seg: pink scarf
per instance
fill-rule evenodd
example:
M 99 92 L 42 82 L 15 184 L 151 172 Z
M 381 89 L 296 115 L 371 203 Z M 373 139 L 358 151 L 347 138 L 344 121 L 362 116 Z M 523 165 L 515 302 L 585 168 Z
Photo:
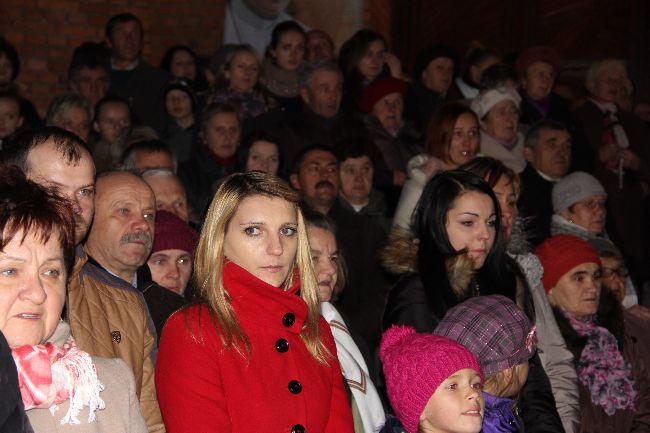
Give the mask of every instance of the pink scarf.
M 634 403 L 636 395 L 631 366 L 623 357 L 618 348 L 616 338 L 607 329 L 597 325 L 592 318 L 582 321 L 565 312 L 564 313 L 574 330 L 582 337 L 586 337 L 587 341 L 577 365 L 578 377 L 581 383 L 589 389 L 591 396 L 592 403 L 601 406 L 610 417 L 618 409 L 635 409 Z
M 77 417 L 84 406 L 89 406 L 89 413 L 88 422 L 93 422 L 95 418 L 95 410 L 104 409 L 105 405 L 99 394 L 104 388 L 98 379 L 96 370 L 89 354 L 78 349 L 71 336 L 60 348 L 50 342 L 37 345 L 28 345 L 12 348 L 12 354 L 17 368 L 20 390 L 26 411 L 33 408 L 49 408 L 52 414 L 58 409 L 57 405 L 70 399 L 69 410 L 61 421 L 62 424 L 81 424 Z

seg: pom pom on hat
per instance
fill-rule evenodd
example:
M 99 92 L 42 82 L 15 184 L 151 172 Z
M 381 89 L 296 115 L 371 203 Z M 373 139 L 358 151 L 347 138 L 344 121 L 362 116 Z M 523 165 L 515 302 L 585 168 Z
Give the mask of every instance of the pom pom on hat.
M 586 241 L 576 236 L 570 235 L 556 235 L 547 239 L 535 249 L 535 253 L 539 259 L 544 269 L 542 282 L 546 292 L 549 292 L 565 274 L 575 267 L 584 263 L 594 263 L 601 267 L 601 262 L 598 252 Z
M 458 371 L 467 368 L 472 369 L 482 375 L 479 363 L 472 353 L 462 345 L 447 338 L 429 334 L 418 334 L 413 327 L 401 326 L 393 326 L 383 334 L 380 349 L 380 355 L 386 380 L 388 394 L 392 407 L 408 433 L 417 433 L 419 419 L 430 398 L 443 381 Z

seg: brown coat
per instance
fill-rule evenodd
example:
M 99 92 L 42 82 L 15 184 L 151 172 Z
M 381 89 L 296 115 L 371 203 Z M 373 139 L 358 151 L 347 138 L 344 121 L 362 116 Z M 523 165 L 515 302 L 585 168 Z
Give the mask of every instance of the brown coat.
M 53 415 L 48 408 L 31 409 L 26 412 L 32 427 L 35 433 L 45 432 L 60 433 L 74 432 L 83 433 L 147 433 L 147 427 L 140 412 L 133 375 L 122 359 L 110 359 L 93 357 L 92 360 L 96 367 L 99 380 L 105 387 L 100 396 L 105 404 L 105 409 L 95 411 L 96 417 L 95 421 L 88 423 L 89 410 L 86 406 L 78 415 L 80 424 L 76 425 L 70 424 L 61 425 L 60 421 L 69 409 L 69 400 L 59 405 L 59 408 Z M 53 343 L 59 346 L 65 342 L 70 332 L 68 326 L 62 323 L 57 329 L 55 335 L 60 334 Z
M 70 279 L 68 297 L 68 318 L 74 338 L 80 348 L 94 356 L 110 358 L 121 358 L 130 368 L 135 378 L 135 389 L 140 401 L 140 408 L 150 432 L 163 433 L 165 429 L 158 405 L 154 381 L 154 368 L 151 356 L 154 346 L 154 339 L 148 327 L 148 312 L 141 294 L 127 283 L 88 262 L 86 253 L 79 247 L 75 265 Z

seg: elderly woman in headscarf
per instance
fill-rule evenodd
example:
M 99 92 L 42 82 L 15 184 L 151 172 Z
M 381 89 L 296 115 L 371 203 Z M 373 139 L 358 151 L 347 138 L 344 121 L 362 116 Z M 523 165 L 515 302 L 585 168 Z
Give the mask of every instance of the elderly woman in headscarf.
M 606 203 L 608 196 L 603 186 L 595 177 L 583 172 L 575 172 L 566 176 L 554 185 L 552 193 L 552 201 L 554 213 L 551 222 L 551 235 L 568 234 L 577 236 L 588 241 L 599 239 L 605 239 L 611 242 L 606 232 L 605 227 L 607 215 Z M 622 304 L 629 306 L 639 303 L 632 280 L 628 277 L 626 281 L 625 299 Z
M 583 239 L 570 235 L 558 235 L 545 240 L 535 251 L 544 268 L 543 284 L 550 302 L 554 306 L 556 319 L 570 350 L 574 353 L 575 365 L 579 380 L 581 419 L 581 432 L 619 433 L 634 432 L 645 432 L 650 430 L 650 398 L 648 360 L 643 356 L 637 339 L 630 336 L 620 308 L 607 291 L 601 291 L 601 263 L 598 253 Z
M 146 432 L 147 428 L 141 415 L 132 372 L 122 360 L 95 358 L 77 348 L 68 324 L 61 319 L 66 297 L 67 279 L 74 260 L 74 224 L 73 206 L 64 199 L 26 179 L 23 173 L 16 167 L 0 166 L 0 286 L 0 329 L 10 348 L 17 373 L 20 391 L 26 412 L 34 432 Z M 2 393 L 7 392 L 2 384 Z

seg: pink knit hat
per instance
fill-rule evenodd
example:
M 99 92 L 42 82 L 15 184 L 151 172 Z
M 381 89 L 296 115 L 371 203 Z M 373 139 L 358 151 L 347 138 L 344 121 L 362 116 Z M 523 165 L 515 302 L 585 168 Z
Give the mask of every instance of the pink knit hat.
M 392 407 L 408 433 L 415 433 L 418 429 L 419 419 L 430 398 L 443 381 L 458 371 L 467 368 L 477 371 L 483 379 L 479 363 L 472 353 L 465 347 L 447 338 L 429 334 L 417 334 L 414 328 L 406 326 L 393 326 L 383 334 L 380 349 L 380 356 L 386 381 L 388 394 Z

